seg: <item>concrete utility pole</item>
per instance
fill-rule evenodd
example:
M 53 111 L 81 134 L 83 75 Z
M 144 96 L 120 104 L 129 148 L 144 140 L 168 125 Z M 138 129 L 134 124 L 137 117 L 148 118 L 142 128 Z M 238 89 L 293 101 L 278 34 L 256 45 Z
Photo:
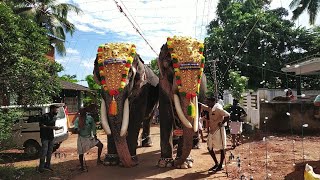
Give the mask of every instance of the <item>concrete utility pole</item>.
M 215 97 L 218 101 L 218 82 L 217 77 L 216 62 L 220 61 L 218 59 L 214 59 L 216 60 L 213 60 L 213 68 L 214 72 L 213 77 L 214 75 L 213 79 L 214 77 L 215 90 L 215 94 L 214 92 L 215 96 Z

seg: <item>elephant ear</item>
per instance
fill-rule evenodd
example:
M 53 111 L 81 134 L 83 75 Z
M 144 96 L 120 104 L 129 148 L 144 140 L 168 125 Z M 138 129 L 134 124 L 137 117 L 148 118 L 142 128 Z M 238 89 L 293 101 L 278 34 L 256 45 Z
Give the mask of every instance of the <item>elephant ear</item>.
M 99 71 L 98 67 L 99 69 L 98 64 L 98 58 L 97 56 L 94 62 L 94 66 L 93 75 L 94 77 L 93 78 L 97 84 L 101 85 L 101 84 L 100 81 L 101 83 L 101 78 L 99 72 Z
M 204 102 L 204 101 L 206 98 L 206 94 L 208 90 L 207 89 L 207 81 L 206 76 L 203 72 L 203 74 L 201 78 L 201 83 L 200 88 L 199 97 L 198 101 L 200 102 Z
M 129 96 L 133 97 L 137 96 L 140 93 L 141 87 L 147 83 L 146 79 L 146 75 L 144 66 L 142 61 L 139 55 L 136 55 L 132 64 L 132 66 L 129 73 Z
M 171 55 L 170 54 L 166 44 L 165 44 L 161 47 L 161 51 L 159 55 L 158 64 L 160 73 L 162 77 L 159 78 L 163 79 L 161 78 L 166 78 L 170 83 L 171 84 L 173 83 L 174 71 L 172 65 Z
M 147 83 L 151 84 L 154 88 L 155 87 L 159 84 L 159 79 L 157 75 L 146 65 L 144 65 L 145 69 L 146 79 Z

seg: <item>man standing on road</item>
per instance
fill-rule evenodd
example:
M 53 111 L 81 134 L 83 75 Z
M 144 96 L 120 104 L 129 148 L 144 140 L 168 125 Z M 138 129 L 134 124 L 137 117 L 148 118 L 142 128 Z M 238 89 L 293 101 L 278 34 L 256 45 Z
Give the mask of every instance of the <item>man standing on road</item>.
M 103 147 L 103 145 L 97 137 L 96 132 L 96 126 L 95 122 L 91 116 L 87 114 L 92 111 L 92 106 L 88 106 L 83 108 L 79 110 L 79 114 L 75 121 L 75 132 L 78 133 L 77 148 L 78 153 L 79 155 L 79 159 L 81 167 L 80 169 L 81 171 L 85 171 L 84 162 L 84 153 L 85 153 L 95 146 L 99 147 L 98 148 L 98 151 L 97 164 L 102 164 L 101 155 Z
M 246 116 L 248 116 L 247 115 L 244 109 L 240 106 L 239 105 L 238 100 L 234 99 L 233 101 L 233 105 L 227 110 L 230 114 L 230 133 L 232 136 L 232 147 L 234 148 L 239 145 L 241 144 L 241 140 L 242 128 L 243 121 L 242 118 Z
M 41 174 L 44 170 L 54 171 L 51 168 L 51 157 L 53 150 L 53 146 L 54 132 L 52 131 L 60 129 L 62 127 L 59 127 L 55 126 L 55 122 L 57 118 L 56 116 L 58 112 L 58 107 L 54 105 L 49 106 L 50 112 L 45 114 L 44 114 L 39 123 L 40 129 L 40 136 L 42 145 L 40 155 L 40 162 L 38 170 Z
M 215 98 L 213 97 L 212 97 L 207 99 L 207 105 L 201 104 L 201 110 L 205 110 L 209 112 L 209 118 L 208 122 L 209 128 L 209 132 L 207 140 L 208 149 L 209 153 L 214 161 L 215 165 L 209 169 L 209 172 L 214 172 L 221 171 L 223 168 L 223 162 L 225 158 L 226 140 L 226 133 L 224 125 L 229 119 L 230 114 L 227 111 L 223 110 L 223 108 L 221 104 L 217 103 Z M 220 160 L 220 164 L 218 161 L 215 152 L 215 151 L 220 150 L 221 157 Z

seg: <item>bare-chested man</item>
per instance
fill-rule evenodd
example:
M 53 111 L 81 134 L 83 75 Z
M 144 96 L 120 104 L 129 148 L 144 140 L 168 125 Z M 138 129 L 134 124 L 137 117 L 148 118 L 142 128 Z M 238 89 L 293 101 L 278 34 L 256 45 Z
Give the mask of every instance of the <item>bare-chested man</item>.
M 207 140 L 208 150 L 215 163 L 215 165 L 211 168 L 208 170 L 214 172 L 219 171 L 223 169 L 222 167 L 225 156 L 226 142 L 226 138 L 225 123 L 229 118 L 230 114 L 226 111 L 222 109 L 224 108 L 218 103 L 217 103 L 215 98 L 207 98 L 207 102 L 206 102 L 208 106 L 201 104 L 201 110 L 205 110 L 209 112 L 209 118 L 208 122 L 209 128 L 209 132 Z M 215 150 L 220 150 L 221 155 L 220 162 L 219 164 L 218 162 L 215 154 Z

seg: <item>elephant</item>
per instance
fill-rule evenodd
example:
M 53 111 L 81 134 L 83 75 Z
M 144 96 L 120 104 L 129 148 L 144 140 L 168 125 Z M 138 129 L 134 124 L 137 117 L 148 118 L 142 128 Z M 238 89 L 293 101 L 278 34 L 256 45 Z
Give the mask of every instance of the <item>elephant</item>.
M 94 77 L 96 81 L 101 87 L 101 124 L 107 135 L 107 153 L 104 161 L 104 165 L 121 165 L 125 167 L 132 167 L 138 165 L 138 160 L 136 154 L 138 136 L 142 124 L 143 124 L 142 141 L 142 146 L 151 146 L 152 142 L 150 138 L 150 122 L 153 111 L 158 101 L 159 79 L 148 66 L 146 66 L 140 56 L 136 52 L 136 48 L 134 44 L 122 43 L 109 43 L 99 46 L 97 56 L 94 65 Z
M 168 38 L 167 43 L 163 45 L 157 62 L 160 70 L 159 87 L 159 103 L 161 151 L 161 156 L 158 162 L 158 167 L 170 167 L 174 166 L 177 168 L 191 168 L 194 160 L 189 157 L 193 144 L 193 137 L 198 129 L 198 115 L 199 113 L 198 100 L 204 102 L 205 94 L 207 89 L 206 84 L 206 78 L 203 72 L 204 65 L 203 44 L 194 39 L 186 37 L 179 37 L 175 36 L 172 38 Z M 178 135 L 178 146 L 176 158 L 173 161 L 173 155 L 172 134 Z

